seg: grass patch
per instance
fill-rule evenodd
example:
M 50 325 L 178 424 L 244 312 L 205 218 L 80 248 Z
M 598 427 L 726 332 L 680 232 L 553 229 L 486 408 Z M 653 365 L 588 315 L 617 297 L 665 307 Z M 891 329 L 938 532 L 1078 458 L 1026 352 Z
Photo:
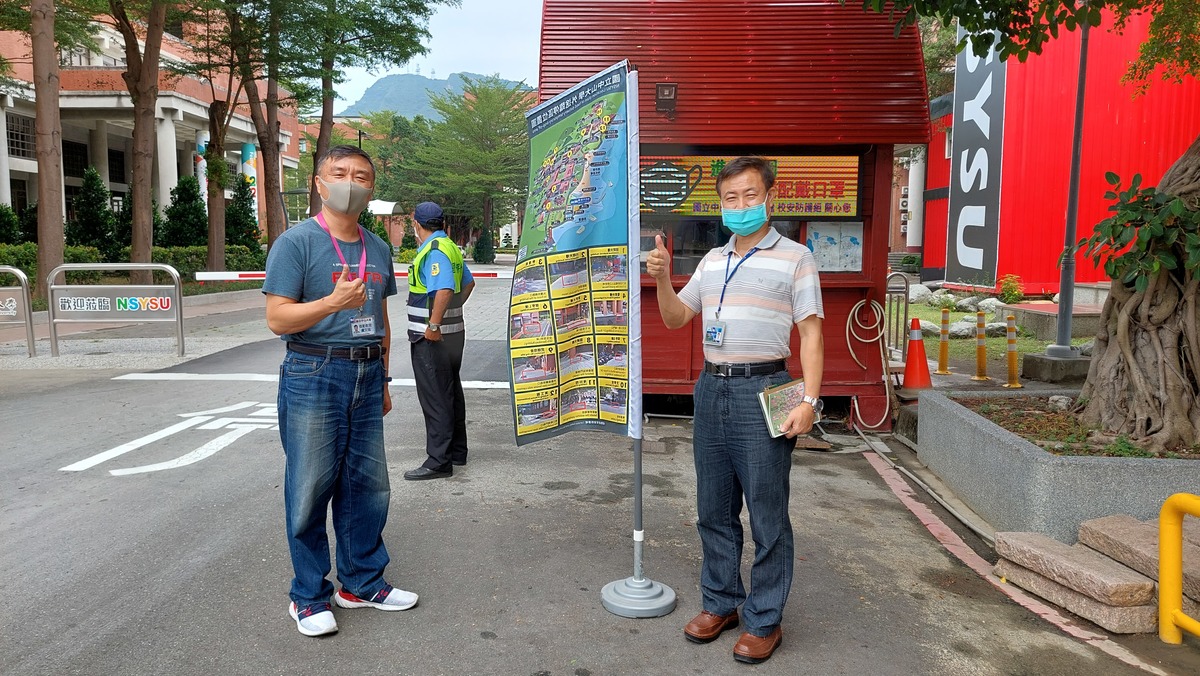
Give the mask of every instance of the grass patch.
M 953 338 L 948 341 L 949 362 L 953 363 L 974 362 L 976 355 L 976 341 L 973 336 L 965 339 Z M 1006 366 L 1007 356 L 1007 337 L 1002 336 L 985 338 L 988 365 Z M 1037 353 L 1044 353 L 1047 346 L 1053 344 L 1054 340 L 1040 340 L 1028 335 L 1022 335 L 1019 326 L 1016 347 L 1018 354 Z M 909 317 L 927 321 L 939 326 L 941 321 L 941 309 L 918 303 L 909 304 Z M 940 341 L 940 337 L 936 335 L 924 337 L 925 350 L 928 358 L 937 360 Z M 970 313 L 959 310 L 950 310 L 951 323 Z M 1072 338 L 1072 345 L 1083 345 L 1093 341 L 1091 337 Z

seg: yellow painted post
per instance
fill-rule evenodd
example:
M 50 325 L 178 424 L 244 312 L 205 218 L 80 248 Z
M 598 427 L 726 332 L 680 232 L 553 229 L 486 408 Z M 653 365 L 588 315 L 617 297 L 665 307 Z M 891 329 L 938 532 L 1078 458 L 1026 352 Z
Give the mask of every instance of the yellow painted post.
M 943 375 L 947 375 L 951 374 L 948 367 L 949 319 L 950 311 L 947 309 L 942 309 L 941 314 L 940 339 L 939 343 L 938 364 L 935 374 Z
M 970 379 L 978 381 L 991 380 L 987 375 L 986 352 L 986 331 L 985 312 L 979 311 L 977 314 L 977 337 L 976 358 L 977 364 L 976 375 Z
M 1171 644 L 1182 644 L 1182 629 L 1200 637 L 1200 622 L 1184 614 L 1182 607 L 1182 525 L 1184 515 L 1200 516 L 1200 496 L 1184 493 L 1177 493 L 1168 498 L 1161 509 L 1159 520 L 1159 634 L 1162 641 Z
M 1008 378 L 1007 382 L 1003 387 L 1016 389 L 1024 387 L 1018 379 L 1018 364 L 1016 344 L 1017 340 L 1016 335 L 1015 315 L 1007 315 L 1007 362 Z

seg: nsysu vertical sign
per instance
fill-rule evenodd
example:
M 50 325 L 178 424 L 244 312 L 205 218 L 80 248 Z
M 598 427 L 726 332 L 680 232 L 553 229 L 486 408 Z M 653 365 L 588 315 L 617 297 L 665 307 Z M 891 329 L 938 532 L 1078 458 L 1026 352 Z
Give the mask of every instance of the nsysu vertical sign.
M 997 269 L 1006 69 L 996 52 L 995 45 L 983 56 L 977 56 L 969 43 L 957 56 L 955 78 L 947 250 L 946 281 L 986 286 L 995 285 Z M 957 37 L 962 40 L 965 34 L 960 26 Z

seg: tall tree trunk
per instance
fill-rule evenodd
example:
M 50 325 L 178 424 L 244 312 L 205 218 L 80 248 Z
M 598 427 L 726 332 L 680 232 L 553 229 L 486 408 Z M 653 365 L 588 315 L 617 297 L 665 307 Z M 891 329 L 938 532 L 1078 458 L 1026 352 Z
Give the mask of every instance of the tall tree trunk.
M 209 144 L 205 154 L 208 162 L 207 198 L 208 212 L 208 252 L 207 269 L 211 271 L 225 271 L 225 244 L 226 234 L 225 223 L 226 209 L 224 193 L 228 171 L 225 165 L 224 152 L 225 135 L 228 128 L 227 117 L 229 106 L 223 101 L 214 101 L 209 108 Z
M 63 211 L 63 182 L 61 154 L 61 122 L 59 112 L 59 58 L 55 40 L 55 8 L 53 0 L 31 0 L 31 37 L 36 109 L 35 132 L 35 149 L 38 167 L 38 235 L 37 258 L 38 272 L 33 281 L 33 293 L 41 296 L 44 279 L 49 272 L 63 263 L 64 250 Z
M 323 74 L 321 79 L 322 95 L 322 111 L 319 126 L 319 131 L 314 153 L 313 175 L 314 179 L 310 181 L 310 215 L 315 215 L 320 208 L 321 202 L 315 179 L 318 160 L 323 157 L 330 147 L 332 134 L 334 97 L 332 71 L 334 64 L 333 58 L 323 58 L 321 64 Z
M 1095 342 L 1088 377 L 1080 395 L 1082 422 L 1111 436 L 1124 435 L 1159 453 L 1200 444 L 1200 280 L 1193 271 L 1163 269 L 1152 277 L 1144 292 L 1114 279 L 1102 311 L 1101 328 Z M 1200 209 L 1200 136 L 1163 176 L 1156 191 L 1182 199 L 1193 210 Z
M 134 127 L 133 132 L 133 160 L 131 191 L 132 219 L 131 263 L 148 263 L 152 261 L 153 227 L 153 175 L 154 159 L 157 152 L 156 108 L 157 102 L 160 52 L 165 23 L 167 4 L 156 0 L 151 2 L 144 27 L 144 56 L 139 50 L 139 36 L 134 23 L 128 15 L 123 0 L 109 0 L 110 9 L 124 40 L 127 68 L 123 75 L 133 106 Z M 152 277 L 150 271 L 130 273 L 132 283 L 149 283 Z M 174 162 L 174 158 L 159 158 L 163 162 Z

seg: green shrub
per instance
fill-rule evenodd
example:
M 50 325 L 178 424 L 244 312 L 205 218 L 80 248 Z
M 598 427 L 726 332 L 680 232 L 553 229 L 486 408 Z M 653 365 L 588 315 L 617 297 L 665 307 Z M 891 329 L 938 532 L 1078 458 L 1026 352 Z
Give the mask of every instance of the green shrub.
M 921 256 L 913 254 L 909 254 L 900 259 L 900 264 L 904 266 L 919 266 L 921 262 Z
M 155 242 L 158 246 L 181 247 L 206 246 L 208 239 L 208 219 L 205 205 L 201 195 L 198 180 L 193 176 L 184 176 L 179 179 L 177 186 L 170 191 L 171 202 L 166 211 L 166 221 L 163 228 L 155 230 Z
M 239 245 L 226 245 L 225 250 L 226 269 L 237 271 L 256 271 L 265 269 L 266 252 L 257 243 L 251 248 Z
M 0 244 L 0 265 L 15 267 L 21 270 L 29 277 L 31 285 L 37 280 L 42 283 L 37 266 L 37 244 L 30 242 L 11 245 Z M 84 263 L 95 264 L 103 262 L 103 258 L 99 250 L 93 247 L 68 246 L 64 248 L 64 263 Z M 84 272 L 69 272 L 66 280 L 70 283 L 98 283 L 104 273 L 97 271 L 88 271 Z
M 6 204 L 0 203 L 0 245 L 7 244 L 18 244 L 21 240 L 20 219 L 14 210 Z
M 472 254 L 472 258 L 476 263 L 485 264 L 489 264 L 494 263 L 496 256 L 491 232 L 489 227 L 484 227 L 474 245 Z
M 102 252 L 106 260 L 112 260 L 119 248 L 114 245 L 113 231 L 116 219 L 111 208 L 111 194 L 102 178 L 94 167 L 89 166 L 85 171 L 81 190 L 72 201 L 75 218 L 66 223 L 64 231 L 66 244 L 71 245 L 94 247 Z
M 262 235 L 254 211 L 254 199 L 248 182 L 244 180 L 234 181 L 233 197 L 226 209 L 225 224 L 225 232 L 226 244 L 242 246 L 251 249 L 257 248 Z M 239 270 L 252 268 L 229 268 Z
M 1021 302 L 1024 298 L 1022 278 L 1015 274 L 1007 274 L 1001 278 L 999 286 L 999 299 L 1006 304 L 1012 304 Z
M 113 246 L 123 252 L 116 255 L 114 259 L 123 262 L 129 262 L 129 251 L 132 240 L 132 196 L 126 196 L 122 203 L 122 208 L 117 214 L 114 226 Z M 166 226 L 159 212 L 158 202 L 152 199 L 152 227 L 155 233 L 159 232 Z
M 37 203 L 31 203 L 21 213 L 19 217 L 19 229 L 20 233 L 18 242 L 24 242 L 37 243 L 38 239 L 38 226 Z
M 395 256 L 395 261 L 398 263 L 409 264 L 414 260 L 418 249 L 416 248 L 402 248 Z

